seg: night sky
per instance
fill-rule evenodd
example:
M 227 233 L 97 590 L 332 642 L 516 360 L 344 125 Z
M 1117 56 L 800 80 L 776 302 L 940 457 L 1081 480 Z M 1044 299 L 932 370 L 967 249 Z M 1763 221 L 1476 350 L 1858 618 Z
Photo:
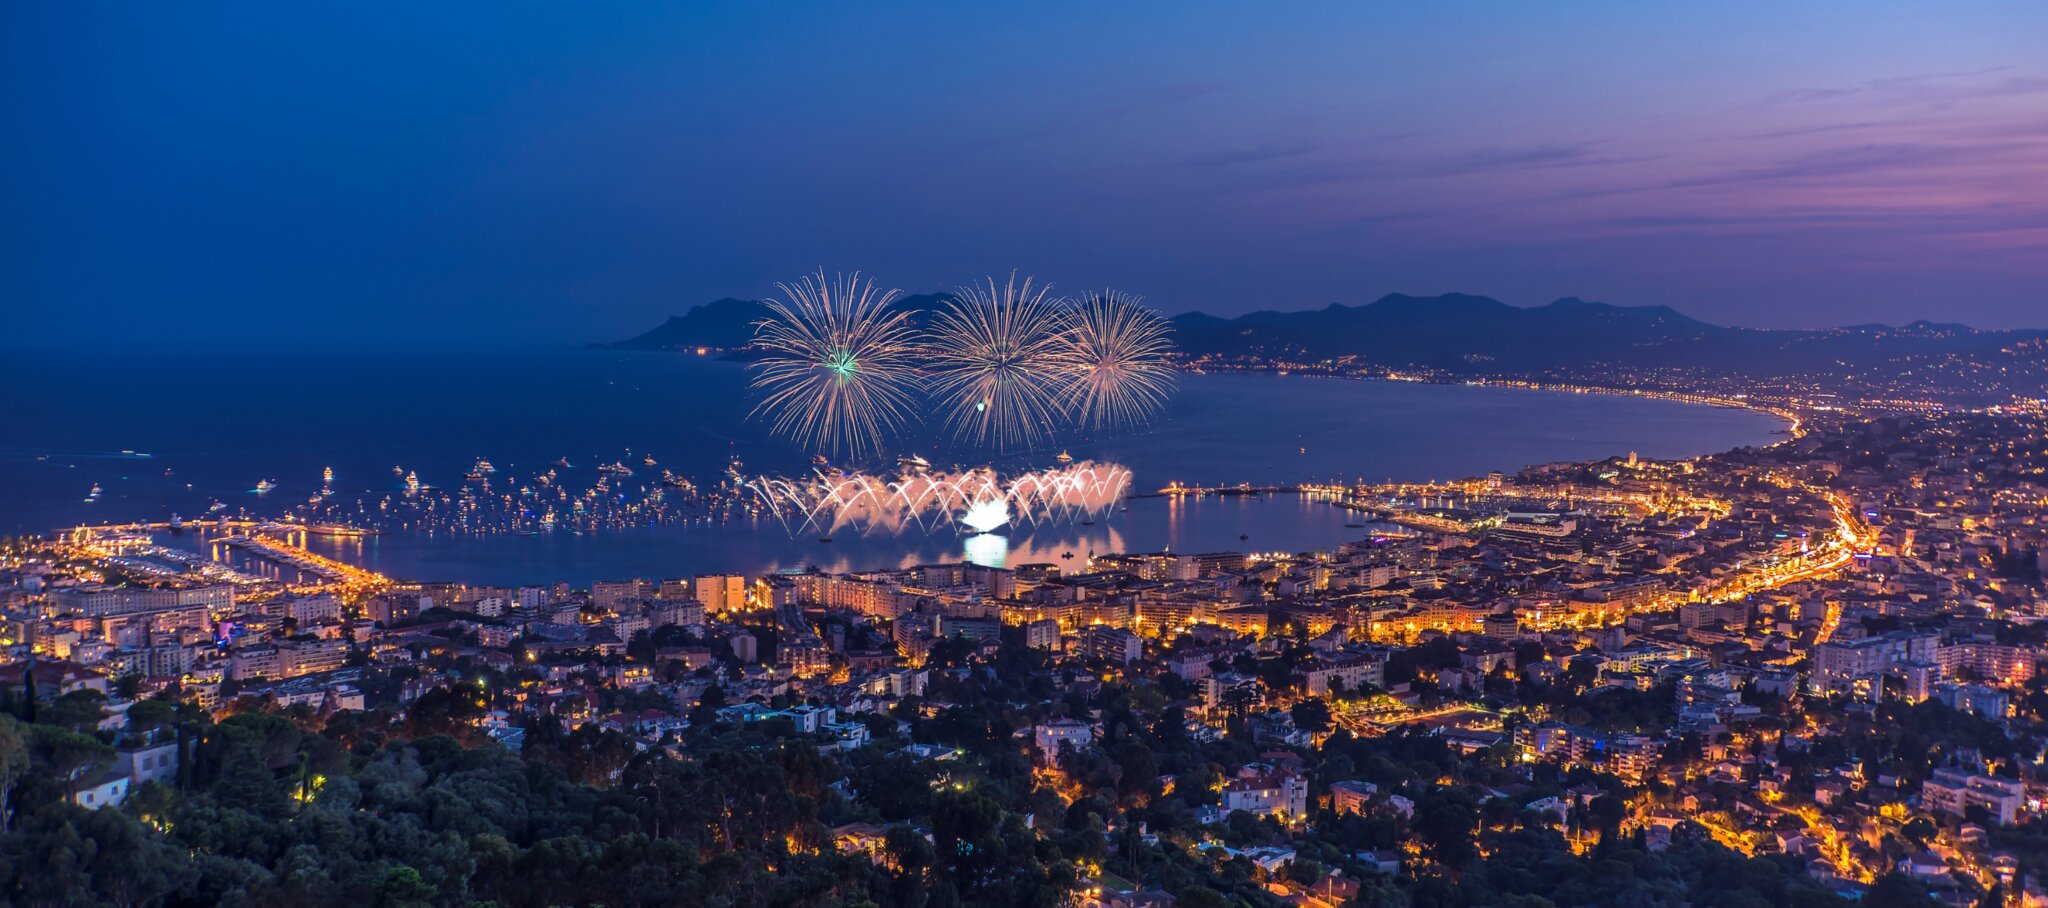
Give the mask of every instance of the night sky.
M 1718 323 L 1793 327 L 1933 317 L 1990 326 L 2048 325 L 2048 3 L 1528 3 L 1194 4 L 589 4 L 7 3 L 0 14 L 0 299 L 9 343 L 59 345 L 588 341 L 633 335 L 692 303 L 759 294 L 810 268 L 860 270 L 915 293 L 1019 268 L 1071 290 L 1116 285 L 1168 311 L 1240 312 L 1366 302 L 1388 292 L 1477 292 L 1526 306 L 1569 295 L 1624 304 L 1666 304 Z

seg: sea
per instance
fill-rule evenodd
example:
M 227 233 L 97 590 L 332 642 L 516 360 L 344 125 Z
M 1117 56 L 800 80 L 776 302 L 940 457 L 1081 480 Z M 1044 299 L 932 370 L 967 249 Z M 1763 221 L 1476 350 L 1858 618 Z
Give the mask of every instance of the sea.
M 480 457 L 507 477 L 531 476 L 566 458 L 570 476 L 613 461 L 630 464 L 644 483 L 658 469 L 713 483 L 738 459 L 748 474 L 797 475 L 811 469 L 809 455 L 773 437 L 752 417 L 744 365 L 708 355 L 565 348 L 491 350 L 269 351 L 226 354 L 16 352 L 0 359 L 0 534 L 39 533 L 72 526 L 201 516 L 216 502 L 229 514 L 280 516 L 321 489 L 328 468 L 336 492 L 370 499 L 394 493 L 407 470 L 431 485 L 454 488 Z M 941 467 L 989 464 L 1009 472 L 1051 467 L 1058 453 L 1128 466 L 1136 496 L 1090 523 L 1041 524 L 970 536 L 950 528 L 889 533 L 838 533 L 828 541 L 771 519 L 742 519 L 523 536 L 401 531 L 363 538 L 312 538 L 313 549 L 400 578 L 506 584 L 821 568 L 863 570 L 960 559 L 993 564 L 1072 563 L 1093 554 L 1127 551 L 1300 551 L 1328 549 L 1376 530 L 1333 505 L 1287 494 L 1183 499 L 1143 495 L 1168 484 L 1281 486 L 1313 481 L 1449 479 L 1549 462 L 1618 456 L 1677 457 L 1770 443 L 1787 430 L 1781 420 L 1760 412 L 1631 396 L 1263 374 L 1185 374 L 1167 411 L 1150 427 L 1094 436 L 1069 435 L 1046 449 L 997 455 L 949 446 L 936 426 L 912 430 L 895 454 L 919 454 Z

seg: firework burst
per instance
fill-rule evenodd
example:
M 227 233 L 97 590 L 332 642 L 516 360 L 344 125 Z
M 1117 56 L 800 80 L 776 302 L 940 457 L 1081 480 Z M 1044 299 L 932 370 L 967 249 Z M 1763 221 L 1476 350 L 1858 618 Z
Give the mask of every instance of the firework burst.
M 1020 284 L 1015 274 L 1004 285 L 989 277 L 986 284 L 959 288 L 958 299 L 934 318 L 925 344 L 929 391 L 956 436 L 979 445 L 1008 450 L 1032 448 L 1049 439 L 1067 409 L 1065 397 L 1075 374 L 1067 311 L 1060 300 L 1049 295 L 1050 286 L 1035 286 L 1028 276 Z
M 765 354 L 752 364 L 754 389 L 763 395 L 751 417 L 767 419 L 773 432 L 806 448 L 827 454 L 860 457 L 881 452 L 888 438 L 912 418 L 917 397 L 916 355 L 907 313 L 887 311 L 898 290 L 883 291 L 857 274 L 827 279 L 822 270 L 795 283 L 777 285 L 784 298 L 764 301 L 770 315 L 755 325 L 754 345 Z
M 1067 358 L 1074 375 L 1067 401 L 1071 418 L 1083 428 L 1100 429 L 1144 424 L 1156 417 L 1175 387 L 1169 357 L 1172 347 L 1168 323 L 1133 297 L 1109 289 L 1076 304 L 1068 317 Z
M 849 528 L 864 533 L 930 532 L 952 525 L 983 533 L 1009 525 L 1073 522 L 1103 515 L 1123 499 L 1131 484 L 1131 471 L 1117 464 L 1084 462 L 1004 478 L 992 469 L 886 475 L 821 471 L 802 479 L 755 478 L 744 483 L 770 512 L 782 520 L 792 535 L 801 532 L 832 533 Z

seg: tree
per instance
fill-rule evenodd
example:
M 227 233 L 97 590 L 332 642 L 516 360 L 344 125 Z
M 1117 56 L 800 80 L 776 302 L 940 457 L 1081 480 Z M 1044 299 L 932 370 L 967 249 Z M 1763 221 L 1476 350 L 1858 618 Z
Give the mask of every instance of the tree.
M 78 781 L 111 761 L 114 755 L 112 748 L 91 737 L 51 725 L 27 726 L 31 733 L 30 744 L 32 758 L 55 783 L 63 799 L 68 801 L 75 795 Z
M 1315 735 L 1321 735 L 1331 728 L 1332 714 L 1327 702 L 1319 697 L 1309 697 L 1296 702 L 1289 711 L 1296 726 Z
M 17 721 L 10 716 L 0 715 L 0 833 L 5 833 L 11 826 L 11 795 L 18 780 L 29 769 L 30 759 L 28 744 Z
M 1614 837 L 1627 813 L 1627 805 L 1623 799 L 1611 793 L 1604 793 L 1593 799 L 1587 806 L 1590 822 L 1600 833 L 1600 844 L 1604 848 L 1612 845 Z
M 154 740 L 155 731 L 170 726 L 177 719 L 177 708 L 175 704 L 164 700 L 152 699 L 135 702 L 127 712 L 127 728 L 130 733 L 140 736 L 147 740 Z
M 40 721 L 62 727 L 81 734 L 89 734 L 96 730 L 106 714 L 104 707 L 106 696 L 97 690 L 81 689 L 64 694 L 52 702 Z
M 1924 886 L 1894 871 L 1877 879 L 1863 898 L 1862 904 L 1868 908 L 1931 908 L 1937 904 Z
M 1478 820 L 1478 810 L 1468 796 L 1454 789 L 1433 791 L 1417 798 L 1413 831 L 1431 857 L 1454 872 L 1478 856 L 1474 835 Z
M 996 875 L 1007 870 L 1006 854 L 999 832 L 1004 812 L 998 803 L 976 791 L 941 791 L 933 800 L 931 815 L 933 842 L 943 875 L 956 886 L 962 895 L 971 898 L 974 892 L 991 882 Z
M 19 874 L 17 903 L 62 905 L 99 903 L 121 906 L 153 905 L 173 892 L 191 885 L 199 877 L 196 867 L 162 837 L 119 810 L 87 810 L 66 804 L 37 812 L 17 837 L 23 849 L 15 859 L 36 872 Z

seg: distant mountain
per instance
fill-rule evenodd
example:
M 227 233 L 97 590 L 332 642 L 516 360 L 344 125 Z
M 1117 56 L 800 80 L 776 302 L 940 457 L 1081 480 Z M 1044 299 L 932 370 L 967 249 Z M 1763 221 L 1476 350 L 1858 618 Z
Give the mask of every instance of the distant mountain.
M 1979 331 L 1968 327 L 1919 321 L 1902 327 L 1871 325 L 1815 330 L 1759 330 L 1711 325 L 1662 306 L 1619 306 L 1567 297 L 1538 307 L 1515 307 L 1487 297 L 1460 294 L 1426 297 L 1392 294 L 1364 306 L 1332 305 L 1320 310 L 1285 312 L 1262 311 L 1231 319 L 1193 312 L 1173 318 L 1181 350 L 1195 356 L 1245 356 L 1306 363 L 1343 359 L 1386 366 L 1427 368 L 1466 374 L 1545 374 L 1597 365 L 1777 376 L 1836 371 L 1844 366 L 1869 365 L 1915 356 L 1995 354 L 2019 342 L 2048 337 L 2045 331 Z
M 755 324 L 768 314 L 762 301 L 725 298 L 696 306 L 680 316 L 672 316 L 663 324 L 632 338 L 599 346 L 615 349 L 645 350 L 710 348 L 720 350 L 735 350 L 747 346 L 753 337 Z M 920 320 L 923 314 L 953 299 L 952 295 L 940 293 L 903 296 L 891 303 L 891 310 L 910 310 L 914 320 Z
M 1391 293 L 1368 304 L 1286 312 L 1260 311 L 1232 318 L 1193 312 L 1172 317 L 1177 347 L 1192 359 L 1347 369 L 1418 369 L 1455 377 L 1508 377 L 1597 381 L 1626 374 L 1632 383 L 1683 384 L 1703 378 L 1815 382 L 1873 393 L 1908 393 L 1918 388 L 1995 396 L 2009 390 L 2023 393 L 2048 381 L 2048 330 L 1988 331 L 1923 320 L 1899 327 L 1873 324 L 1814 330 L 1764 330 L 1711 325 L 1664 306 L 1621 306 L 1567 297 L 1542 306 L 1517 307 L 1483 296 L 1457 294 L 1423 297 Z M 744 348 L 765 309 L 758 301 L 723 299 L 697 307 L 640 336 L 606 346 L 623 349 Z M 913 311 L 915 319 L 952 298 L 944 293 L 905 297 L 892 305 Z M 2014 378 L 1987 383 L 1982 377 L 1992 371 Z

